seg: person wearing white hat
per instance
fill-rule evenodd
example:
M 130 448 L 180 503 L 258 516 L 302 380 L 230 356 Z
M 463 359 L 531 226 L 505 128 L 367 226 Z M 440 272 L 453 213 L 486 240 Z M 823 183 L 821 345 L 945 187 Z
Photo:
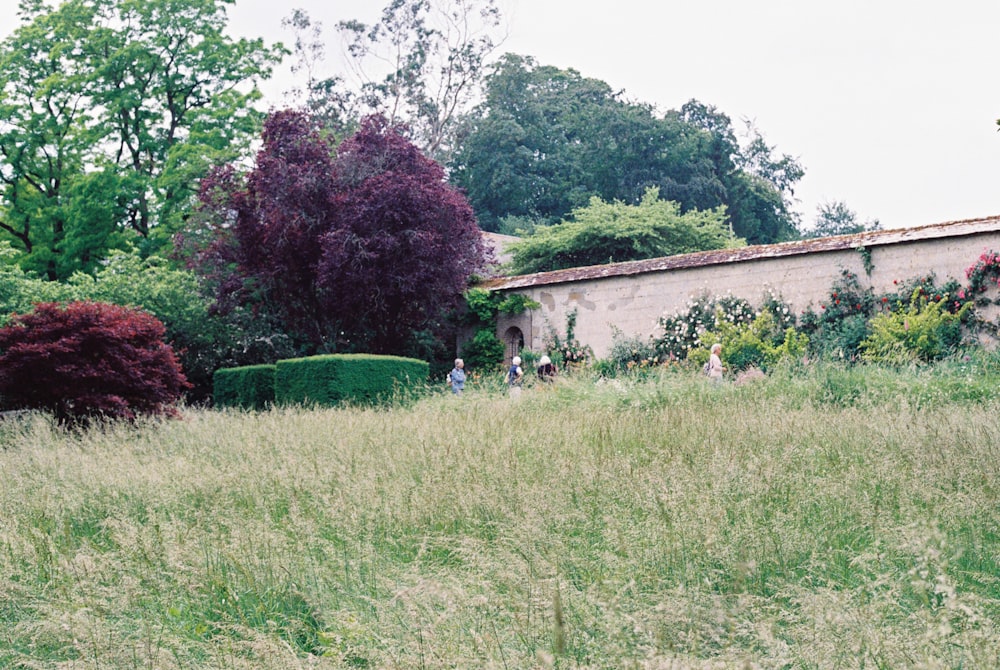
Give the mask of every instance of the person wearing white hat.
M 550 383 L 555 380 L 556 372 L 555 366 L 547 355 L 543 355 L 538 361 L 537 374 L 540 381 Z
M 521 387 L 523 380 L 523 371 L 521 367 L 521 358 L 518 356 L 514 356 L 507 375 L 507 382 L 510 388 L 510 393 L 512 397 L 516 397 L 520 395 Z

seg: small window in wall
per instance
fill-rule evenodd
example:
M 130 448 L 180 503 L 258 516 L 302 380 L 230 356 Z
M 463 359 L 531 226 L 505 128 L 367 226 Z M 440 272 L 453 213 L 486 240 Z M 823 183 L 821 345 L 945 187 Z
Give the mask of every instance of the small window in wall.
M 505 350 L 505 364 L 509 365 L 514 357 L 518 355 L 524 346 L 524 337 L 522 331 L 516 327 L 511 327 L 506 332 L 504 336 Z

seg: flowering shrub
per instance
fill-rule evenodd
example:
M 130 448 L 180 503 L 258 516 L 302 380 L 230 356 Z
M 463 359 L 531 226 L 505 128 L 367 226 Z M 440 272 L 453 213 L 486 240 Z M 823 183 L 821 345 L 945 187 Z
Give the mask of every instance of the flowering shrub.
M 826 299 L 820 303 L 817 312 L 810 308 L 804 312 L 800 320 L 802 332 L 809 336 L 814 353 L 842 359 L 853 360 L 857 358 L 859 345 L 869 334 L 868 321 L 879 309 L 881 302 L 877 301 L 871 289 L 863 287 L 854 273 L 844 270 L 840 280 L 834 283 Z
M 575 328 L 578 310 L 574 309 L 567 314 L 566 335 L 565 339 L 560 338 L 554 329 L 550 328 L 549 335 L 544 344 L 547 351 L 552 352 L 553 362 L 559 367 L 568 371 L 575 367 L 584 367 L 594 356 L 590 346 L 581 344 L 575 337 Z
M 950 300 L 947 294 L 929 297 L 917 287 L 912 294 L 907 310 L 893 311 L 877 314 L 871 323 L 871 334 L 858 346 L 864 360 L 893 363 L 937 360 L 954 351 L 961 343 L 961 322 L 972 308 L 972 302 L 966 302 L 955 314 L 947 310 Z
M 906 311 L 909 307 L 912 297 L 916 295 L 929 301 L 940 302 L 946 295 L 948 299 L 942 304 L 942 308 L 952 313 L 958 312 L 962 307 L 964 303 L 969 301 L 971 292 L 961 286 L 957 280 L 949 280 L 939 286 L 934 275 L 930 274 L 903 281 L 894 279 L 895 290 L 882 295 L 878 300 L 876 305 L 881 312 L 892 311 Z
M 1000 288 L 1000 253 L 993 251 L 987 251 L 982 254 L 974 265 L 966 270 L 969 291 L 973 296 L 985 293 L 990 288 Z
M 782 330 L 780 326 L 781 320 L 777 319 L 769 308 L 764 308 L 751 322 L 735 324 L 721 319 L 716 332 L 707 331 L 702 334 L 699 348 L 692 352 L 691 359 L 701 364 L 708 359 L 710 346 L 716 342 L 722 343 L 724 364 L 732 371 L 740 371 L 756 368 L 766 371 L 783 360 L 803 358 L 808 348 L 809 338 L 791 326 Z
M 699 346 L 701 335 L 707 331 L 716 330 L 720 321 L 724 321 L 734 324 L 748 324 L 755 318 L 756 312 L 747 300 L 729 295 L 712 297 L 705 295 L 687 301 L 686 309 L 678 311 L 669 316 L 661 316 L 657 323 L 663 330 L 665 334 L 654 342 L 659 360 L 685 360 L 691 351 Z
M 1000 321 L 997 317 L 996 309 L 984 309 L 991 305 L 1000 305 L 1000 297 L 990 298 L 988 292 L 993 288 L 996 296 L 996 289 L 1000 288 L 1000 254 L 994 251 L 987 251 L 982 254 L 973 266 L 966 270 L 967 288 L 957 297 L 961 300 L 973 301 L 976 305 L 975 312 L 969 319 L 969 326 L 980 331 L 989 333 L 996 338 L 1000 337 Z

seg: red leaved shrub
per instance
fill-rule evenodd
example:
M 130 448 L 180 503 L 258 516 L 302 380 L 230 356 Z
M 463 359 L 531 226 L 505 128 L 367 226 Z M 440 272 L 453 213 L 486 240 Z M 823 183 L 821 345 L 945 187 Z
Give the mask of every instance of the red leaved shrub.
M 165 329 L 161 322 L 146 312 L 99 302 L 76 302 L 61 306 L 56 303 L 37 303 L 33 312 L 14 316 L 0 331 L 0 397 L 7 409 L 36 409 L 50 411 L 61 424 L 85 423 L 96 418 L 133 419 L 140 415 L 176 415 L 174 404 L 189 386 L 172 348 L 163 341 Z

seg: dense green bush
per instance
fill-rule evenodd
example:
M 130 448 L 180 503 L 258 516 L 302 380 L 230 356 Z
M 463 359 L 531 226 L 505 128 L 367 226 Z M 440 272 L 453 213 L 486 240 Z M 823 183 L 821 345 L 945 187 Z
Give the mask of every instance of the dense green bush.
M 275 402 L 275 365 L 271 364 L 218 369 L 213 376 L 213 399 L 215 407 L 238 407 L 246 409 L 264 409 Z
M 461 351 L 461 355 L 465 363 L 466 369 L 472 372 L 486 372 L 499 370 L 502 366 L 504 359 L 505 349 L 504 345 L 492 330 L 482 329 L 477 331 L 472 339 L 464 344 Z
M 800 329 L 810 337 L 812 354 L 833 359 L 856 360 L 859 356 L 859 346 L 869 333 L 869 321 L 876 312 L 877 302 L 872 290 L 863 286 L 855 273 L 844 270 L 840 279 L 834 283 L 825 299 L 821 302 L 817 311 L 809 309 L 804 312 L 800 320 Z
M 707 361 L 709 348 L 716 342 L 722 343 L 723 351 L 722 358 L 728 369 L 734 372 L 755 368 L 766 371 L 783 361 L 802 358 L 807 352 L 809 337 L 790 326 L 781 329 L 782 320 L 775 317 L 770 308 L 765 308 L 748 323 L 733 323 L 727 319 L 719 318 L 717 330 L 703 332 L 699 341 L 700 346 L 691 352 L 691 358 L 699 364 Z
M 344 402 L 367 404 L 383 402 L 406 392 L 411 392 L 428 381 L 429 367 L 427 362 L 402 357 L 361 354 L 331 354 L 277 361 L 275 373 L 275 400 L 276 404 L 335 405 Z
M 947 295 L 936 294 L 932 300 L 918 289 L 913 292 L 908 306 L 905 310 L 893 311 L 878 314 L 871 322 L 871 334 L 858 346 L 864 360 L 890 363 L 927 362 L 939 359 L 957 350 L 962 341 L 961 321 L 970 311 L 973 305 L 967 301 L 955 314 L 947 310 L 950 301 Z
M 651 337 L 635 336 L 626 336 L 619 328 L 613 328 L 612 344 L 608 357 L 595 362 L 595 366 L 600 374 L 604 376 L 613 376 L 621 372 L 628 372 L 653 368 L 659 364 L 660 360 L 655 341 Z

